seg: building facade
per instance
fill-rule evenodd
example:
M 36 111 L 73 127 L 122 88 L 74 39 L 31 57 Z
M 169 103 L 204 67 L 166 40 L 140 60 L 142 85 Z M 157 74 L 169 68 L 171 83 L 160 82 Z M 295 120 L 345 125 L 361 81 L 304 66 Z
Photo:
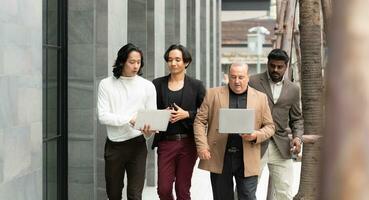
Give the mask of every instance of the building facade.
M 166 48 L 172 43 L 180 43 L 188 47 L 194 59 L 187 71 L 188 75 L 202 80 L 207 87 L 219 86 L 221 79 L 221 67 L 219 58 L 220 42 L 220 18 L 221 0 L 111 0 L 107 1 L 93 0 L 14 0 L 4 1 L 0 9 L 0 199 L 62 199 L 95 200 L 106 199 L 105 191 L 103 151 L 106 136 L 105 127 L 99 124 L 96 115 L 97 88 L 101 79 L 111 75 L 113 62 L 120 47 L 129 42 L 134 43 L 144 51 L 145 66 L 143 70 L 144 77 L 151 80 L 168 73 L 163 57 Z M 156 169 L 155 152 L 151 151 L 148 157 L 147 184 L 156 185 L 155 173 Z
M 276 0 L 245 0 L 241 1 L 237 0 L 222 0 L 221 22 L 222 24 L 221 60 L 223 79 L 221 84 L 225 84 L 228 82 L 227 75 L 227 70 L 229 65 L 234 62 L 243 62 L 249 64 L 249 73 L 252 75 L 266 70 L 267 56 L 272 48 L 272 41 L 274 34 L 274 29 L 276 21 L 275 10 L 276 4 Z M 248 31 L 255 27 L 262 27 L 270 33 L 267 34 L 257 34 Z M 259 38 L 257 41 L 252 41 L 252 37 Z M 252 47 L 256 46 L 260 46 L 258 50 Z

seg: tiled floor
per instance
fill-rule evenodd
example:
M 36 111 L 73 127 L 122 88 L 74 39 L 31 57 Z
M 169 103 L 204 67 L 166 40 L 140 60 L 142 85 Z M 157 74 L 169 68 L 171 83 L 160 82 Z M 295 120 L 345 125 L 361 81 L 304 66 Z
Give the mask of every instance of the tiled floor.
M 210 177 L 209 172 L 202 170 L 197 168 L 197 163 L 196 163 L 192 179 L 191 194 L 192 200 L 211 200 L 212 198 L 212 193 L 210 181 Z M 143 200 L 155 200 L 159 199 L 156 191 L 156 187 L 145 187 L 144 189 L 143 196 Z
M 192 180 L 191 194 L 192 200 L 212 200 L 212 193 L 210 181 L 210 177 L 209 172 L 198 169 L 196 164 Z M 256 195 L 258 200 L 265 200 L 266 198 L 267 183 L 267 178 L 269 174 L 268 170 L 264 170 L 260 180 L 261 185 L 258 189 Z M 298 186 L 300 177 L 301 162 L 294 162 L 294 181 L 293 194 L 296 194 L 298 190 Z M 156 187 L 145 187 L 143 194 L 143 200 L 155 200 L 159 199 L 156 192 Z

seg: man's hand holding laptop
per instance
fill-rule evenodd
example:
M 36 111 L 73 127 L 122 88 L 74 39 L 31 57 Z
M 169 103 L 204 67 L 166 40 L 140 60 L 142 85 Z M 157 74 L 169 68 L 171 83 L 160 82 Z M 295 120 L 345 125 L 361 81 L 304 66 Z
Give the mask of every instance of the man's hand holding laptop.
M 252 142 L 250 141 L 256 141 L 257 137 L 255 133 L 250 133 L 252 134 L 240 134 L 240 135 L 244 140 Z
M 149 124 L 145 124 L 143 128 L 139 130 L 147 137 L 149 137 L 153 134 L 156 133 L 156 130 L 152 130 L 151 131 L 150 126 Z

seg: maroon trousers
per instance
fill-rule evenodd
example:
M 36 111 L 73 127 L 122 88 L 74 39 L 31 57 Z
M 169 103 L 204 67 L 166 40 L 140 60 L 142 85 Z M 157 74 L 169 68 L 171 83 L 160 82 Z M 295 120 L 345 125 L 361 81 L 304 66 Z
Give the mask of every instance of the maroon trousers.
M 161 200 L 174 200 L 172 192 L 173 188 L 173 183 L 175 183 L 176 196 L 178 200 L 191 200 L 190 194 L 191 180 L 194 167 L 197 157 L 197 153 L 195 144 L 193 138 L 184 138 L 180 140 L 165 140 L 159 142 L 157 151 L 158 157 L 158 186 L 157 191 L 159 196 Z

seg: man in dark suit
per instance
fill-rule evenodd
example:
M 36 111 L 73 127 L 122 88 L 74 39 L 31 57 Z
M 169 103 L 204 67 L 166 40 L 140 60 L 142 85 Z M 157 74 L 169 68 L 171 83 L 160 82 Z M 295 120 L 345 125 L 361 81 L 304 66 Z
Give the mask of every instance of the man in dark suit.
M 197 111 L 201 104 L 205 95 L 206 90 L 201 81 L 187 76 L 185 72 L 192 60 L 192 58 L 187 48 L 179 44 L 174 44 L 169 47 L 165 53 L 164 58 L 167 64 L 170 74 L 153 80 L 157 93 L 157 109 L 169 109 L 171 112 L 170 122 L 166 131 L 159 133 L 155 135 L 152 148 L 158 147 L 157 151 L 158 157 L 158 187 L 157 192 L 161 200 L 173 200 L 173 185 L 175 185 L 176 199 L 181 200 L 186 200 L 191 199 L 190 191 L 192 174 L 197 157 L 196 147 L 194 141 L 193 124 Z
M 265 93 L 268 97 L 268 100 L 276 130 L 271 139 L 263 143 L 261 148 L 262 162 L 261 168 L 263 169 L 267 164 L 270 174 L 271 182 L 272 184 L 271 191 L 268 191 L 268 199 L 276 199 L 281 200 L 288 199 L 292 199 L 293 165 L 291 157 L 292 154 L 298 154 L 301 149 L 303 129 L 303 120 L 300 105 L 300 94 L 299 87 L 286 78 L 284 76 L 286 70 L 289 57 L 285 51 L 281 49 L 273 49 L 268 56 L 268 63 L 267 71 L 250 77 L 249 85 L 260 91 Z M 291 129 L 293 137 L 292 141 L 289 139 L 287 130 L 288 126 Z

